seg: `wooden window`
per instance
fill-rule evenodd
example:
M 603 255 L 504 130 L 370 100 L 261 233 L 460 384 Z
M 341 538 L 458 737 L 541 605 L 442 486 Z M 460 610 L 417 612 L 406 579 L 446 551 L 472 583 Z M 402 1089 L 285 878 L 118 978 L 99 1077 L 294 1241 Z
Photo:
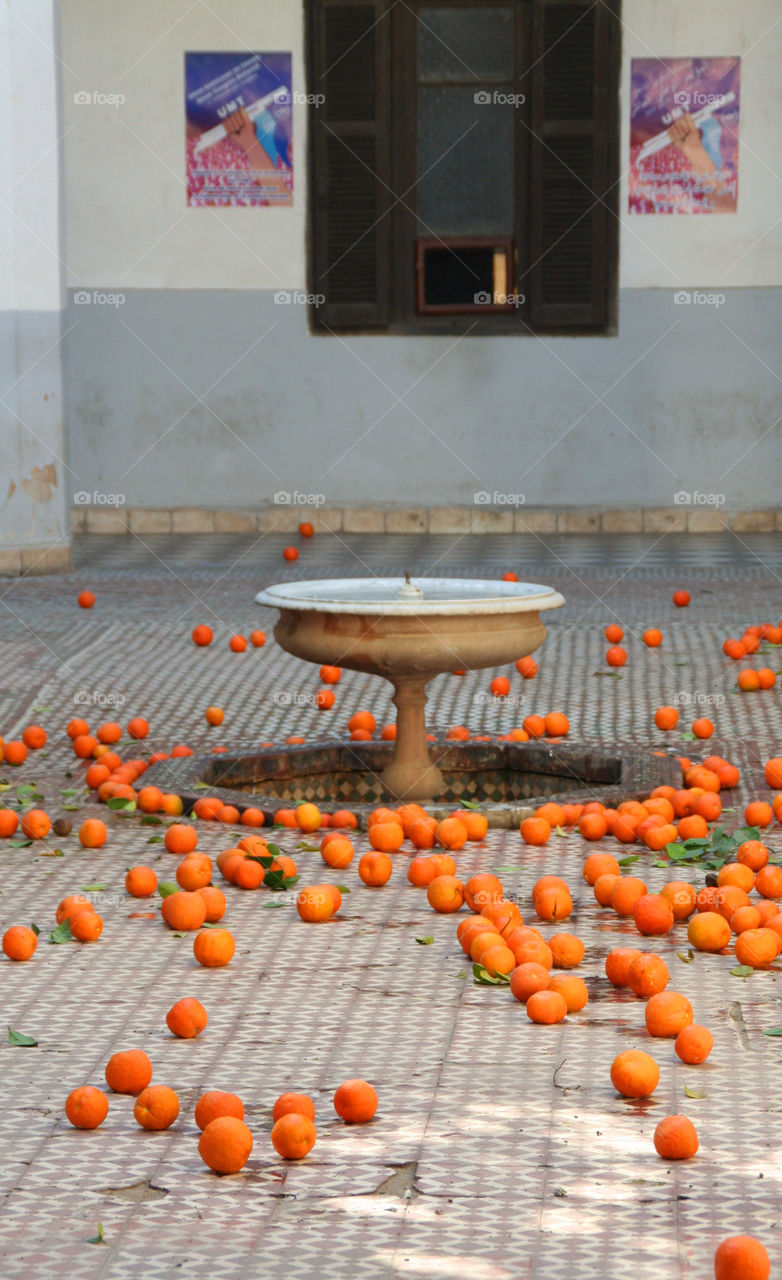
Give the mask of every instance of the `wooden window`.
M 323 301 L 310 312 L 313 330 L 443 333 L 609 332 L 614 322 L 617 272 L 619 0 L 405 0 L 308 0 L 308 88 L 313 97 L 309 120 L 309 290 Z

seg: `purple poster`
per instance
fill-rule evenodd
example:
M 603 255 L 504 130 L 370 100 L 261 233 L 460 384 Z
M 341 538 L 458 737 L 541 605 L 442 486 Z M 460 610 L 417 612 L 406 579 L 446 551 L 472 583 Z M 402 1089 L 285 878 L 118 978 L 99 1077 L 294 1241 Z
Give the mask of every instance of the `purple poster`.
M 185 53 L 187 201 L 189 206 L 227 206 L 240 207 L 293 205 L 291 55 L 287 53 Z
M 629 213 L 736 213 L 738 194 L 738 139 L 740 96 L 740 59 L 735 57 L 714 57 L 708 58 L 632 59 L 629 188 Z

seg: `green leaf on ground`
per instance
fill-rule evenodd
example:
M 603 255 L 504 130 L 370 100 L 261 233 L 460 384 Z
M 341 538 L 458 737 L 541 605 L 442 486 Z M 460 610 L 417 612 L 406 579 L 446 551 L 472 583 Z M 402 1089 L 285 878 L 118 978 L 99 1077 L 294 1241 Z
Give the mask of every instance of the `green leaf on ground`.
M 136 812 L 136 801 L 122 797 L 110 797 L 107 802 L 107 808 L 112 811 L 131 813 Z
M 311 844 L 305 841 L 301 841 L 297 843 L 296 848 L 298 850 L 312 851 L 313 852 L 319 851 L 319 846 Z
M 86 1240 L 86 1243 L 97 1245 L 105 1245 L 106 1243 L 104 1233 L 104 1229 L 102 1223 L 98 1222 L 97 1227 L 98 1234 L 95 1236 Z
M 336 885 L 337 889 L 343 894 L 352 892 L 348 886 L 340 885 Z
M 61 789 L 60 792 L 61 796 L 70 797 L 79 794 L 78 789 Z
M 148 844 L 153 844 L 164 843 L 164 837 L 157 835 L 153 835 L 148 838 L 146 842 Z
M 423 937 L 415 937 L 416 943 L 423 946 L 430 945 L 433 943 L 434 939 L 432 935 L 428 935 Z
M 680 737 L 682 741 L 696 741 L 696 736 L 692 731 L 686 731 L 681 733 Z
M 50 942 L 54 944 L 64 943 L 73 939 L 70 926 L 70 921 L 66 918 L 50 933 L 49 938 Z
M 40 930 L 39 926 L 35 923 L 31 921 L 30 927 L 34 934 L 35 934 L 37 938 L 40 934 Z
M 22 839 L 18 840 L 10 841 L 8 847 L 13 848 L 24 848 L 29 847 L 32 843 L 32 839 Z
M 284 900 L 274 900 L 272 901 L 266 901 L 261 904 L 262 908 L 269 909 L 281 908 L 286 905 Z
M 98 892 L 104 892 L 108 887 L 106 884 L 89 884 L 81 887 L 80 891 L 85 893 Z
M 480 809 L 480 803 L 468 799 L 460 798 L 458 803 L 460 808 L 469 809 Z
M 705 1089 L 690 1087 L 692 1086 L 685 1085 L 684 1091 L 686 1096 L 693 1099 L 702 1099 L 706 1097 L 706 1093 Z
M 13 1030 L 9 1024 L 8 1029 L 8 1044 L 15 1047 L 37 1047 L 38 1043 L 36 1039 L 21 1032 Z
M 174 893 L 178 892 L 180 887 L 177 883 L 169 882 L 160 882 L 157 887 L 157 891 L 160 897 L 164 899 Z
M 744 965 L 739 965 L 729 970 L 730 974 L 737 977 L 746 978 L 750 976 L 754 973 L 754 969 L 752 966 Z
M 559 837 L 565 838 L 569 838 L 571 833 L 561 826 L 557 825 L 554 829 L 553 834 Z
M 490 975 L 486 969 L 475 961 L 472 966 L 475 985 L 509 985 L 510 981 L 510 975 L 496 974 L 498 975 Z
M 634 854 L 630 854 L 623 858 L 618 861 L 620 867 L 631 865 L 637 861 L 640 855 Z
M 80 808 L 79 804 L 63 804 L 61 807 L 64 812 L 76 811 Z M 109 805 L 111 808 L 111 801 L 109 801 Z
M 155 825 L 153 826 L 163 825 L 161 818 L 155 815 L 145 815 L 141 818 L 140 825 Z
M 776 1026 L 777 1027 L 763 1028 L 761 1034 L 771 1037 L 782 1037 L 782 1026 Z
M 684 963 L 689 964 L 694 962 L 694 951 L 690 948 L 686 954 L 680 951 L 676 953 L 679 959 Z
M 462 969 L 457 972 L 456 978 L 461 980 L 466 979 L 467 975 L 466 970 Z

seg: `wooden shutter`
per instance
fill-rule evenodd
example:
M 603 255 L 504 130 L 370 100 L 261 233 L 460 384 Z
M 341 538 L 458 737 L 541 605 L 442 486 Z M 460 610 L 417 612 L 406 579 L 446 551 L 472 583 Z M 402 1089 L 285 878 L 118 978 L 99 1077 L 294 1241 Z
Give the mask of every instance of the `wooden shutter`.
M 390 228 L 390 162 L 389 78 L 390 18 L 385 0 L 312 0 L 309 93 L 324 96 L 322 105 L 311 107 L 309 117 L 311 137 L 311 292 L 326 299 L 311 311 L 315 328 L 368 328 L 385 326 L 388 319 Z
M 615 181 L 617 71 L 618 51 L 617 19 L 606 4 L 587 0 L 533 0 L 531 51 L 531 86 L 530 223 L 531 229 L 529 287 L 532 328 L 600 329 L 608 323 L 608 300 L 614 287 L 617 234 L 615 191 L 608 190 Z

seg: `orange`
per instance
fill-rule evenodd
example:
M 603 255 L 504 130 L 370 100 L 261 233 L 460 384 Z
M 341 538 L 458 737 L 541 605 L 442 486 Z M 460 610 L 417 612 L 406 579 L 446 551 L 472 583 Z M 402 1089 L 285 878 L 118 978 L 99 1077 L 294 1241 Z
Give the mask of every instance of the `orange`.
M 571 914 L 573 907 L 571 896 L 566 887 L 550 886 L 533 895 L 533 899 L 536 911 L 541 920 L 551 923 L 555 921 L 567 919 Z
M 534 817 L 545 819 L 551 828 L 564 825 L 564 810 L 560 805 L 553 802 L 547 802 L 535 811 Z
M 661 706 L 656 709 L 654 717 L 654 721 L 657 728 L 663 731 L 669 731 L 675 728 L 679 720 L 679 714 L 676 708 L 669 706 Z
M 451 817 L 457 819 L 463 824 L 467 831 L 467 841 L 472 842 L 481 842 L 486 836 L 488 829 L 488 821 L 485 815 L 479 812 L 467 810 L 458 810 Z
M 545 722 L 542 716 L 534 714 L 526 716 L 521 725 L 530 738 L 539 738 L 545 736 Z
M 537 963 L 550 971 L 553 964 L 553 956 L 550 949 L 538 932 L 525 926 L 510 931 L 505 940 L 509 948 L 513 953 L 517 966 L 527 963 Z
M 577 966 L 583 959 L 585 952 L 584 943 L 574 935 L 569 933 L 556 934 L 549 938 L 547 944 L 552 954 L 554 967 L 562 969 L 569 969 Z
M 711 737 L 714 731 L 714 726 L 711 720 L 707 718 L 699 718 L 694 721 L 691 726 L 691 730 L 695 737 L 701 739 L 706 739 Z
M 335 700 L 335 694 L 329 689 L 320 689 L 316 695 L 315 700 L 316 707 L 320 710 L 329 710 L 334 706 Z
M 73 1126 L 85 1130 L 92 1130 L 98 1127 L 107 1116 L 109 1104 L 105 1094 L 100 1090 L 91 1086 L 83 1086 L 72 1091 L 68 1096 L 65 1103 L 66 1117 Z
M 169 1029 L 174 1035 L 180 1038 L 189 1039 L 195 1038 L 203 1031 L 207 1024 L 207 1013 L 203 1005 L 197 1000 L 193 998 L 183 998 L 176 1002 L 166 1014 L 166 1022 Z
M 70 928 L 72 937 L 82 943 L 97 941 L 102 933 L 103 925 L 102 917 L 92 909 L 88 911 L 81 911 L 72 916 L 70 920 Z
M 139 1095 L 134 1106 L 134 1117 L 140 1126 L 148 1130 L 161 1131 L 170 1127 L 178 1117 L 180 1108 L 178 1096 L 171 1088 L 161 1085 L 152 1085 L 143 1090 Z
M 247 641 L 241 634 L 235 634 L 229 638 L 229 646 L 232 651 L 238 653 L 246 652 L 247 647 Z
M 684 1062 L 688 1064 L 700 1064 L 707 1058 L 713 1047 L 714 1041 L 713 1036 L 707 1028 L 694 1023 L 690 1023 L 681 1029 L 676 1038 L 674 1046 L 677 1056 Z
M 496 697 L 505 697 L 510 691 L 511 686 L 508 678 L 503 676 L 493 678 L 490 684 L 490 692 Z
M 740 863 L 749 867 L 753 872 L 757 872 L 767 865 L 769 858 L 769 850 L 762 842 L 755 840 L 743 841 L 736 853 L 736 860 Z
M 295 810 L 295 816 L 296 824 L 301 832 L 312 832 L 318 829 L 321 823 L 321 814 L 319 809 L 315 804 L 305 802 L 298 805 Z
M 194 891 L 210 884 L 212 876 L 212 865 L 211 860 L 207 855 L 196 852 L 185 857 L 177 867 L 175 875 L 178 884 L 185 890 Z
M 772 808 L 768 803 L 761 801 L 755 801 L 747 805 L 744 814 L 745 821 L 748 826 L 764 828 L 770 825 L 774 817 Z
M 129 736 L 137 740 L 146 738 L 149 732 L 149 724 L 143 717 L 135 717 L 128 722 L 127 731 Z
M 223 723 L 224 717 L 224 712 L 219 706 L 211 705 L 206 708 L 204 715 L 207 722 L 210 726 L 218 726 Z
M 764 770 L 765 780 L 768 786 L 774 790 L 782 790 L 782 757 L 772 757 L 766 762 Z
M 512 968 L 510 986 L 511 993 L 519 1002 L 524 1003 L 537 991 L 545 990 L 549 988 L 550 974 L 549 969 L 536 962 L 527 962 Z
M 36 750 L 40 749 L 46 744 L 47 736 L 45 731 L 41 726 L 33 725 L 28 727 L 23 731 L 22 740 L 25 745 L 32 750 Z
M 283 1115 L 292 1114 L 303 1115 L 314 1122 L 315 1116 L 315 1104 L 309 1096 L 293 1092 L 286 1092 L 279 1096 L 275 1102 L 273 1109 L 273 1122 L 279 1120 Z
M 704 911 L 696 914 L 690 919 L 688 926 L 688 939 L 692 946 L 701 951 L 716 952 L 723 950 L 730 943 L 731 929 L 727 920 L 716 911 Z
M 490 902 L 483 907 L 480 914 L 494 925 L 501 934 L 523 925 L 521 913 L 515 903 L 503 901 Z
M 705 838 L 708 834 L 708 825 L 704 818 L 695 813 L 680 819 L 677 828 L 677 833 L 680 840 L 686 840 L 696 838 Z
M 627 661 L 627 653 L 625 649 L 620 646 L 613 646 L 607 650 L 605 657 L 607 664 L 613 667 L 619 667 L 625 665 Z
M 348 810 L 337 810 L 331 817 L 331 825 L 336 828 L 353 829 L 357 828 L 358 822 L 355 814 Z
M 621 947 L 612 950 L 607 956 L 605 962 L 605 968 L 606 976 L 613 985 L 618 987 L 629 986 L 629 975 L 630 967 L 634 960 L 643 954 L 635 948 Z
M 94 910 L 92 903 L 85 895 L 75 894 L 77 895 L 70 895 L 63 899 L 58 906 L 55 917 L 58 924 L 62 923 L 66 919 L 71 919 L 76 915 L 84 911 L 90 911 Z
M 659 1068 L 655 1060 L 647 1053 L 637 1050 L 626 1050 L 618 1055 L 613 1062 L 610 1073 L 611 1082 L 618 1093 L 629 1098 L 641 1098 L 651 1096 L 659 1081 Z
M 302 920 L 309 923 L 324 922 L 329 920 L 335 912 L 334 900 L 327 885 L 311 885 L 302 887 L 297 896 L 297 913 Z
M 325 864 L 336 869 L 345 869 L 353 859 L 355 851 L 352 842 L 346 837 L 333 835 L 329 838 L 324 838 L 320 847 L 321 856 Z
M 568 717 L 560 712 L 550 712 L 544 718 L 546 733 L 549 737 L 566 737 L 570 730 L 570 725 Z
M 197 1127 L 202 1131 L 213 1120 L 223 1116 L 230 1116 L 240 1120 L 244 1119 L 244 1107 L 240 1098 L 236 1095 L 221 1091 L 210 1091 L 200 1097 L 195 1108 L 194 1117 Z
M 738 887 L 746 893 L 751 892 L 755 882 L 755 876 L 751 868 L 740 862 L 732 862 L 724 865 L 718 872 L 717 881 L 719 887 L 730 885 Z
M 77 603 L 81 608 L 88 609 L 94 606 L 95 601 L 95 597 L 93 593 L 87 590 L 82 590 L 77 597 Z
M 619 874 L 610 873 L 602 875 L 598 878 L 593 887 L 594 896 L 599 905 L 605 907 L 610 907 L 614 888 L 621 878 Z
M 12 740 L 4 743 L 4 759 L 5 763 L 13 766 L 20 766 L 26 760 L 28 753 L 28 747 L 21 741 Z
M 689 1000 L 680 993 L 665 990 L 650 997 L 645 1008 L 645 1018 L 647 1029 L 652 1036 L 674 1038 L 686 1026 L 693 1022 L 693 1011 Z
M 603 629 L 605 637 L 611 645 L 620 643 L 624 636 L 623 628 L 617 624 L 610 624 Z
M 2 939 L 2 949 L 4 953 L 10 960 L 19 962 L 29 960 L 35 952 L 37 945 L 37 935 L 34 930 L 24 926 L 12 926 L 4 932 Z
M 430 860 L 435 868 L 436 875 L 448 875 L 452 876 L 456 874 L 456 865 L 454 859 L 447 853 L 430 854 Z
M 668 900 L 672 908 L 675 921 L 688 919 L 695 910 L 696 891 L 689 882 L 674 880 L 664 885 L 661 891 L 661 895 Z
M 248 857 L 240 860 L 232 871 L 232 882 L 242 890 L 254 890 L 259 888 L 265 877 L 265 871 L 262 865 L 254 859 Z
M 693 1124 L 685 1115 L 671 1115 L 662 1119 L 656 1126 L 653 1139 L 656 1151 L 662 1158 L 674 1160 L 692 1158 L 697 1152 L 699 1143 L 697 1133 Z
M 673 926 L 675 917 L 672 906 L 666 897 L 661 894 L 646 894 L 636 899 L 633 908 L 633 916 L 636 926 L 643 935 L 662 935 L 668 933 Z
M 662 642 L 662 633 L 656 628 L 650 628 L 645 630 L 642 636 L 643 642 L 649 647 L 658 647 Z
M 85 848 L 100 848 L 106 843 L 107 835 L 107 829 L 104 823 L 100 819 L 92 818 L 82 823 L 78 833 L 80 844 Z
M 763 919 L 759 910 L 751 905 L 739 907 L 728 919 L 731 929 L 735 934 L 740 934 L 748 930 L 757 929 L 763 925 Z
M 365 711 L 358 711 L 348 720 L 348 729 L 352 732 L 355 730 L 363 730 L 371 734 L 376 730 L 376 721 L 371 712 Z
M 588 856 L 585 861 L 582 870 L 584 880 L 593 887 L 599 877 L 606 874 L 620 875 L 621 871 L 618 861 L 609 853 L 596 853 Z
M 205 923 L 215 923 L 222 919 L 225 914 L 226 906 L 225 896 L 219 888 L 210 885 L 202 888 L 197 891 L 204 901 L 206 910 Z
M 45 838 L 51 830 L 51 821 L 48 815 L 41 809 L 34 808 L 29 810 L 22 816 L 20 824 L 22 832 L 30 839 L 36 840 Z
M 768 928 L 755 928 L 740 933 L 735 942 L 735 953 L 738 963 L 742 965 L 748 965 L 754 968 L 766 968 L 775 959 L 778 952 L 779 935 L 773 930 Z
M 601 813 L 585 813 L 581 816 L 578 825 L 579 832 L 583 838 L 590 841 L 602 839 L 606 835 L 608 828 L 606 817 Z
M 755 889 L 762 897 L 775 900 L 782 899 L 782 866 L 766 865 L 758 872 L 755 882 Z
M 549 990 L 557 992 L 564 998 L 568 1013 L 578 1012 L 588 1003 L 588 990 L 584 981 L 574 975 L 566 974 L 554 974 L 549 981 Z
M 18 828 L 18 816 L 14 810 L 0 808 L 0 837 L 6 838 L 12 836 Z
M 211 929 L 199 932 L 194 939 L 193 948 L 195 958 L 203 967 L 222 967 L 229 964 L 235 952 L 235 940 L 229 930 Z
M 106 1083 L 113 1092 L 134 1095 L 140 1094 L 150 1082 L 153 1072 L 152 1064 L 147 1054 L 140 1050 L 120 1051 L 111 1056 L 105 1068 Z
M 444 848 L 456 851 L 460 850 L 468 840 L 467 826 L 458 818 L 450 817 L 439 822 L 436 829 L 436 837 L 438 841 Z
M 760 1241 L 750 1236 L 732 1236 L 723 1241 L 716 1250 L 714 1262 L 715 1280 L 768 1280 L 770 1272 L 770 1262 L 767 1251 Z
M 515 956 L 499 936 L 494 944 L 489 946 L 481 952 L 478 962 L 485 968 L 490 975 L 494 976 L 498 974 L 507 975 L 513 970 L 516 964 Z
M 551 828 L 548 822 L 544 818 L 533 816 L 524 819 L 521 824 L 520 831 L 523 841 L 527 844 L 535 846 L 541 846 L 549 840 L 551 833 Z
M 439 875 L 434 878 L 427 887 L 427 898 L 431 907 L 439 913 L 451 913 L 459 911 L 464 901 L 464 886 L 461 880 L 452 875 Z
M 555 990 L 549 989 L 535 992 L 530 996 L 526 1003 L 526 1010 L 529 1017 L 534 1023 L 551 1025 L 561 1022 L 566 1016 L 568 1012 L 568 1007 L 564 996 Z
M 636 995 L 646 998 L 651 997 L 663 991 L 670 978 L 668 967 L 662 958 L 652 953 L 638 953 L 631 961 L 628 966 L 626 983 Z
M 680 588 L 673 593 L 673 603 L 678 607 L 686 607 L 690 602 L 691 598 L 690 593 Z
M 368 828 L 368 836 L 370 844 L 376 851 L 384 853 L 395 852 L 400 848 L 404 840 L 404 831 L 397 821 L 375 823 Z
M 288 1112 L 280 1117 L 274 1124 L 270 1136 L 276 1151 L 284 1159 L 296 1160 L 304 1158 L 315 1145 L 317 1133 L 314 1123 L 309 1116 Z
M 246 1164 L 252 1151 L 253 1141 L 251 1131 L 243 1121 L 231 1115 L 222 1115 L 209 1122 L 202 1131 L 198 1147 L 199 1153 L 205 1164 L 215 1172 L 221 1174 L 231 1174 L 239 1172 Z
M 490 873 L 479 873 L 469 879 L 464 887 L 464 896 L 469 910 L 481 914 L 485 908 L 503 901 L 504 893 L 501 881 L 494 875 Z
M 748 895 L 741 889 L 734 885 L 726 885 L 717 889 L 716 897 L 713 908 L 728 921 L 739 908 L 751 906 Z
M 338 1115 L 347 1123 L 366 1123 L 374 1117 L 378 1106 L 378 1096 L 374 1088 L 367 1082 L 358 1078 L 345 1080 L 337 1089 L 333 1098 L 333 1104 Z
M 623 876 L 615 886 L 612 894 L 611 905 L 617 914 L 621 916 L 632 916 L 635 903 L 639 898 L 647 894 L 647 886 L 643 881 L 636 877 Z
M 290 546 L 283 549 L 283 557 L 288 561 L 294 561 L 298 559 L 299 553 L 297 547 Z
M 166 924 L 172 929 L 178 931 L 192 931 L 200 929 L 205 921 L 206 906 L 202 898 L 194 891 L 181 890 L 164 897 L 161 907 L 161 914 Z
M 119 742 L 122 736 L 122 730 L 120 725 L 115 722 L 106 722 L 97 729 L 96 736 L 99 742 L 105 744 L 113 744 Z
M 73 750 L 75 755 L 80 758 L 85 759 L 92 755 L 96 746 L 98 745 L 96 738 L 90 735 L 80 735 L 73 739 Z M 8 747 L 12 744 L 6 744 L 6 759 L 8 759 Z
M 198 836 L 195 828 L 189 824 L 175 823 L 167 829 L 164 839 L 165 847 L 169 852 L 182 855 L 190 853 L 197 847 Z
M 538 672 L 538 665 L 531 656 L 526 656 L 519 659 L 515 662 L 516 669 L 523 678 L 528 679 L 534 678 Z
M 413 858 L 408 866 L 407 877 L 408 881 L 417 888 L 426 887 L 437 875 L 438 871 L 433 859 L 425 856 L 418 856 Z
M 387 853 L 377 851 L 365 853 L 361 858 L 358 865 L 358 873 L 361 880 L 370 887 L 380 887 L 386 884 L 392 875 L 393 863 Z M 385 823 L 375 830 L 382 830 Z

